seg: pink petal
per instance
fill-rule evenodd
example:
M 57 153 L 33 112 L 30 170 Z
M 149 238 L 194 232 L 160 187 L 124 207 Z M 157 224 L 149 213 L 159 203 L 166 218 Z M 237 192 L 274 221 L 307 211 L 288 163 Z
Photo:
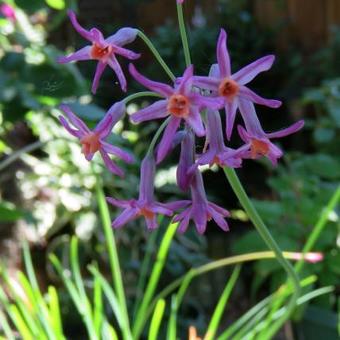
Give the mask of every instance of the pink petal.
M 67 56 L 60 57 L 57 59 L 58 63 L 68 63 L 74 61 L 80 61 L 93 59 L 92 58 L 90 54 L 91 46 L 86 46 L 81 49 Z
M 168 151 L 171 146 L 173 139 L 182 119 L 178 118 L 172 117 L 169 122 L 164 132 L 161 140 L 158 146 L 156 160 L 157 158 L 157 163 L 161 162 L 165 157 L 166 156 Z
M 198 107 L 192 106 L 189 113 L 188 117 L 185 118 L 186 122 L 191 126 L 194 131 L 196 135 L 201 137 L 205 135 L 205 131 L 202 120 L 200 114 Z
M 131 120 L 136 123 L 139 123 L 145 121 L 161 118 L 168 116 L 167 107 L 167 100 L 160 100 L 145 108 L 131 115 Z
M 123 178 L 124 174 L 123 170 L 118 167 L 110 158 L 107 153 L 102 150 L 100 150 L 100 153 L 102 157 L 106 167 L 107 167 L 109 171 Z
M 126 28 L 119 29 L 116 33 L 110 36 L 106 39 L 106 43 L 110 44 L 114 44 L 119 46 L 123 46 L 134 41 L 136 38 L 138 34 L 138 30 L 133 28 L 126 27 Z
M 115 46 L 114 49 L 114 53 L 123 56 L 128 59 L 131 60 L 133 60 L 138 59 L 141 55 L 141 54 L 133 52 L 133 51 L 117 46 Z
M 120 200 L 110 197 L 106 197 L 106 201 L 112 205 L 118 207 L 123 208 L 127 208 L 131 206 L 131 201 L 125 200 Z
M 101 142 L 104 151 L 108 153 L 112 154 L 118 157 L 128 163 L 133 163 L 135 160 L 133 156 L 129 153 L 123 150 L 118 147 L 111 145 L 106 142 Z
M 219 65 L 217 64 L 212 64 L 209 72 L 209 77 L 212 77 L 220 79 L 221 77 L 220 68 L 219 70 Z
M 282 104 L 282 102 L 278 100 L 268 99 L 261 97 L 251 90 L 245 86 L 241 86 L 240 88 L 239 95 L 248 100 L 254 103 L 266 106 L 273 108 L 277 108 L 281 106 Z
M 83 133 L 70 127 L 70 126 L 66 120 L 63 116 L 59 116 L 59 120 L 60 122 L 63 126 L 69 133 L 75 137 L 79 138 L 79 139 L 83 137 Z
M 275 59 L 275 55 L 270 55 L 263 57 L 246 66 L 231 76 L 236 81 L 241 85 L 244 85 L 248 83 L 253 79 L 261 72 L 269 70 L 272 66 L 273 63 Z
M 265 132 L 263 130 L 259 120 L 256 113 L 255 108 L 253 103 L 243 98 L 239 97 L 239 108 L 244 122 L 248 133 L 249 133 L 255 137 L 259 138 L 263 138 L 265 136 Z
M 151 217 L 153 218 L 145 218 L 145 219 L 147 226 L 148 230 L 153 230 L 157 228 L 158 226 L 157 220 L 156 216 Z
M 78 22 L 75 14 L 73 11 L 69 10 L 68 13 L 68 15 L 70 19 L 73 26 L 78 33 L 84 38 L 90 41 L 92 41 L 92 35 L 90 32 L 90 31 L 84 29 Z
M 138 209 L 134 208 L 127 208 L 113 221 L 112 226 L 114 228 L 119 228 L 126 224 L 130 221 L 134 219 L 138 216 Z
M 67 105 L 63 104 L 61 104 L 60 107 L 60 109 L 64 111 L 67 117 L 72 124 L 82 132 L 85 133 L 89 133 L 90 131 L 89 129 L 83 121 L 75 115 Z
M 212 91 L 217 92 L 220 81 L 220 79 L 218 78 L 209 77 L 199 76 L 194 76 L 193 79 L 194 85 L 201 88 Z
M 229 77 L 231 74 L 231 70 L 230 59 L 227 47 L 227 35 L 224 29 L 221 29 L 217 45 L 217 59 L 220 71 L 220 76 L 224 78 L 225 77 Z
M 129 64 L 129 70 L 132 76 L 140 83 L 152 91 L 156 92 L 160 94 L 165 97 L 169 97 L 173 94 L 174 90 L 168 85 L 150 80 L 139 73 L 136 69 L 133 64 Z
M 176 89 L 176 92 L 186 95 L 188 95 L 191 91 L 192 87 L 193 69 L 193 65 L 191 65 L 187 67 L 181 79 L 180 83 Z
M 230 140 L 232 133 L 234 125 L 236 114 L 238 106 L 238 100 L 237 98 L 233 98 L 235 99 L 231 101 L 233 102 L 226 101 L 225 103 L 226 121 L 226 135 L 228 140 Z
M 109 65 L 114 71 L 117 77 L 120 84 L 121 88 L 125 93 L 127 89 L 127 84 L 126 79 L 119 63 L 116 58 L 112 55 L 111 58 L 108 59 L 108 63 Z
M 276 132 L 271 133 L 267 133 L 266 136 L 269 138 L 279 138 L 284 137 L 288 135 L 292 134 L 298 131 L 303 128 L 304 124 L 304 120 L 300 120 L 289 127 Z
M 213 209 L 211 209 L 210 207 L 209 212 L 214 220 L 217 224 L 222 230 L 227 231 L 229 230 L 229 228 L 228 224 L 221 214 L 220 214 Z
M 95 94 L 97 90 L 100 78 L 101 78 L 102 74 L 104 71 L 107 65 L 107 64 L 100 61 L 99 61 L 97 65 L 96 71 L 95 74 L 92 85 L 92 89 L 91 90 L 93 94 Z

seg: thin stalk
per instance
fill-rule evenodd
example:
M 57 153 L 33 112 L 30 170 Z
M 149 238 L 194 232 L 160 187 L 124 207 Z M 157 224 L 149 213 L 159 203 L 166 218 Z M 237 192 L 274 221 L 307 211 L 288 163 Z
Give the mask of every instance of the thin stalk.
M 138 30 L 138 36 L 141 38 L 151 51 L 159 63 L 172 81 L 174 81 L 176 77 L 175 76 L 170 69 L 153 44 L 151 41 L 142 31 Z
M 123 330 L 123 339 L 132 339 L 130 329 L 130 325 L 125 294 L 124 290 L 121 270 L 119 260 L 114 234 L 111 225 L 109 210 L 105 198 L 101 183 L 99 178 L 97 178 L 96 187 L 97 198 L 98 204 L 103 226 L 105 236 L 106 244 L 108 250 L 109 260 L 113 282 L 115 290 L 119 303 L 124 321 L 125 326 Z
M 294 310 L 301 290 L 298 276 L 289 262 L 284 257 L 281 250 L 265 225 L 246 193 L 235 171 L 230 168 L 224 168 L 225 174 L 234 192 L 260 235 L 269 248 L 274 252 L 278 261 L 285 270 L 294 287 L 293 293 L 282 318 L 276 321 L 264 336 L 264 339 L 270 339 L 282 326 Z
M 178 21 L 180 32 L 183 48 L 185 58 L 185 62 L 187 67 L 191 65 L 192 64 L 191 59 L 188 41 L 185 24 L 184 19 L 182 4 L 177 3 L 177 9 Z
M 331 211 L 333 211 L 340 198 L 340 185 L 332 196 L 328 203 L 326 207 L 321 214 L 320 218 L 315 225 L 302 250 L 302 258 L 295 264 L 294 268 L 298 274 L 301 271 L 304 265 L 303 256 L 313 248 L 321 233 L 327 223 L 328 217 Z M 275 304 L 273 304 L 271 312 L 266 321 L 268 325 L 268 327 L 263 327 L 265 333 L 270 326 L 272 319 L 272 317 L 280 307 L 283 303 L 284 297 L 282 297 L 275 300 Z
M 144 91 L 140 92 L 134 93 L 128 96 L 124 99 L 125 104 L 126 104 L 131 101 L 135 101 L 133 100 L 144 97 L 161 97 L 160 95 L 154 92 L 148 91 Z
M 253 261 L 265 259 L 274 259 L 276 256 L 275 252 L 271 251 L 263 251 L 259 252 L 256 252 L 229 257 L 214 261 L 200 266 L 195 268 L 192 268 L 188 274 L 182 276 L 171 283 L 162 290 L 153 300 L 150 304 L 145 314 L 146 318 L 150 314 L 154 307 L 158 299 L 164 298 L 170 294 L 176 289 L 181 286 L 182 282 L 187 279 L 188 275 L 192 276 L 192 278 L 223 267 L 236 264 Z M 289 259 L 296 260 L 296 252 L 283 252 L 283 256 Z

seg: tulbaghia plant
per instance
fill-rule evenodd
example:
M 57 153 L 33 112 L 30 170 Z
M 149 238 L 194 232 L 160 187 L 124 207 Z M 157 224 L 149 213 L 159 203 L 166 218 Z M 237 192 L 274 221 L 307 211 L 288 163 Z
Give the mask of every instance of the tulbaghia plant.
M 116 216 L 112 223 L 112 228 L 121 228 L 131 221 L 140 217 L 145 218 L 146 229 L 153 230 L 158 228 L 157 215 L 173 216 L 173 222 L 178 225 L 177 231 L 183 233 L 193 224 L 201 235 L 205 232 L 211 219 L 224 231 L 232 230 L 226 219 L 230 215 L 228 210 L 208 200 L 200 167 L 217 165 L 223 169 L 231 186 L 251 220 L 268 246 L 273 252 L 287 273 L 294 286 L 292 297 L 281 317 L 268 327 L 266 338 L 272 336 L 289 316 L 296 305 L 300 290 L 299 281 L 292 267 L 287 261 L 257 213 L 239 181 L 234 168 L 240 168 L 246 161 L 264 158 L 268 158 L 274 166 L 283 155 L 283 151 L 271 141 L 299 131 L 304 125 L 304 121 L 298 121 L 289 127 L 276 132 L 267 133 L 262 126 L 256 110 L 258 104 L 277 109 L 281 104 L 280 100 L 262 98 L 247 86 L 257 75 L 271 68 L 276 58 L 272 55 L 265 56 L 236 71 L 232 70 L 227 44 L 227 32 L 222 28 L 216 40 L 216 62 L 211 67 L 209 75 L 197 74 L 191 58 L 182 9 L 184 0 L 177 0 L 178 19 L 186 64 L 183 74 L 174 75 L 150 41 L 142 32 L 134 28 L 122 28 L 105 39 L 100 31 L 95 28 L 88 30 L 80 26 L 73 11 L 69 11 L 69 17 L 75 30 L 91 44 L 68 56 L 59 58 L 59 62 L 64 63 L 81 60 L 95 59 L 98 63 L 92 86 L 92 93 L 96 92 L 100 78 L 106 66 L 110 66 L 115 72 L 123 91 L 127 89 L 126 79 L 117 59 L 118 55 L 130 60 L 129 69 L 132 81 L 136 81 L 150 91 L 135 93 L 114 104 L 99 124 L 91 131 L 65 104 L 62 108 L 72 127 L 62 115 L 60 121 L 70 134 L 79 139 L 84 156 L 89 162 L 98 150 L 108 170 L 117 175 L 122 176 L 122 172 L 108 154 L 112 155 L 126 162 L 134 161 L 130 154 L 110 144 L 107 139 L 113 127 L 119 120 L 124 118 L 125 106 L 128 102 L 144 96 L 154 96 L 159 97 L 156 101 L 129 116 L 133 123 L 146 125 L 150 121 L 159 120 L 163 121 L 151 142 L 145 157 L 141 162 L 139 197 L 122 200 L 109 196 L 106 201 L 113 206 Z M 177 185 L 187 196 L 186 200 L 170 202 L 159 202 L 156 198 L 154 183 L 156 169 L 175 148 L 180 146 L 181 151 L 177 166 Z M 140 55 L 124 47 L 133 42 L 137 37 L 142 38 L 150 48 L 156 58 L 170 79 L 168 83 L 161 83 L 154 79 L 148 79 L 132 64 Z M 235 149 L 227 145 L 232 135 L 238 135 L 239 144 Z M 202 152 L 196 153 L 197 138 L 205 138 L 205 146 Z M 236 127 L 234 122 L 238 111 L 244 123 Z M 141 317 L 147 306 L 147 301 L 140 306 L 137 321 Z M 141 324 L 137 322 L 134 334 L 140 334 Z

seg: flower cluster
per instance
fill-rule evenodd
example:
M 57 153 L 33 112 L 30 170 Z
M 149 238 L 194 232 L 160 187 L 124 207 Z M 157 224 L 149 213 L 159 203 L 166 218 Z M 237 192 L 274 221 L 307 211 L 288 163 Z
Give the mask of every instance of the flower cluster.
M 241 167 L 244 159 L 255 159 L 266 157 L 275 165 L 283 153 L 271 140 L 289 135 L 301 129 L 305 122 L 299 121 L 284 130 L 267 133 L 262 127 L 255 109 L 255 105 L 263 105 L 272 108 L 277 108 L 282 104 L 278 100 L 262 98 L 247 86 L 260 73 L 270 69 L 275 59 L 273 55 L 266 56 L 255 61 L 236 72 L 232 72 L 231 63 L 227 47 L 227 34 L 222 28 L 217 43 L 216 57 L 217 63 L 212 65 L 208 76 L 194 74 L 194 65 L 188 66 L 181 77 L 176 78 L 172 85 L 152 81 L 139 73 L 133 64 L 129 64 L 129 71 L 133 78 L 146 88 L 159 95 L 159 100 L 131 115 L 131 119 L 135 124 L 157 119 L 166 119 L 167 124 L 156 148 L 151 147 L 141 164 L 139 195 L 138 199 L 122 200 L 107 198 L 108 202 L 124 211 L 113 221 L 112 227 L 119 228 L 139 216 L 144 216 L 148 229 L 157 228 L 157 214 L 171 216 L 176 213 L 174 221 L 179 223 L 178 231 L 184 232 L 192 219 L 199 233 L 205 233 L 207 222 L 213 219 L 222 230 L 229 230 L 225 218 L 229 215 L 228 211 L 211 202 L 207 198 L 199 166 L 204 165 L 236 168 Z M 116 74 L 123 91 L 127 88 L 126 78 L 116 58 L 117 54 L 133 61 L 141 55 L 122 47 L 134 41 L 138 34 L 138 30 L 131 28 L 124 28 L 105 39 L 100 31 L 95 28 L 87 30 L 80 26 L 73 12 L 68 12 L 71 22 L 77 32 L 91 44 L 68 56 L 60 58 L 58 62 L 65 63 L 73 61 L 94 59 L 98 61 L 97 69 L 93 80 L 92 93 L 96 92 L 100 78 L 106 66 L 110 66 Z M 79 139 L 86 159 L 90 161 L 96 152 L 100 153 L 107 168 L 116 175 L 123 176 L 123 172 L 109 156 L 111 154 L 126 162 L 133 162 L 133 156 L 117 147 L 109 144 L 106 140 L 113 127 L 125 114 L 125 100 L 114 104 L 95 128 L 91 131 L 65 104 L 61 107 L 72 127 L 62 115 L 59 120 L 68 132 Z M 177 184 L 180 189 L 190 194 L 190 200 L 161 203 L 156 201 L 154 195 L 154 181 L 156 166 L 180 143 L 181 150 L 177 170 Z M 237 149 L 230 148 L 225 143 L 236 131 L 243 142 Z M 205 137 L 205 146 L 201 154 L 196 154 L 195 141 L 196 137 Z M 235 129 L 234 124 L 237 111 L 241 115 L 244 125 L 240 125 Z M 225 128 L 223 128 L 220 110 L 225 113 Z

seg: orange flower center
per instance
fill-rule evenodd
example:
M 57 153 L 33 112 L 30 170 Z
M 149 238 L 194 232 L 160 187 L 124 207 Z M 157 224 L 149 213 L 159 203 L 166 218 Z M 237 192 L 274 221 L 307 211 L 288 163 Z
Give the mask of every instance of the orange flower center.
M 82 145 L 82 154 L 83 152 L 86 156 L 87 155 L 91 153 L 94 153 L 100 149 L 101 145 L 100 141 L 99 140 L 99 135 L 95 133 L 91 132 L 92 133 L 89 133 L 80 140 L 80 141 Z
M 140 215 L 142 215 L 146 218 L 149 219 L 153 219 L 155 215 L 156 214 L 152 211 L 146 208 L 142 208 L 140 211 Z
M 269 150 L 269 146 L 268 143 L 261 141 L 262 140 L 253 139 L 251 143 L 251 157 L 254 159 L 258 155 L 264 156 L 268 154 Z
M 168 112 L 177 117 L 182 118 L 187 117 L 189 114 L 189 109 L 190 105 L 189 100 L 186 96 L 179 94 L 173 94 L 169 99 L 167 107 Z
M 226 78 L 221 81 L 221 82 L 218 89 L 219 95 L 226 98 L 231 101 L 237 95 L 239 91 L 239 86 L 237 83 L 237 82 L 230 78 Z
M 214 164 L 218 165 L 219 166 L 223 166 L 223 165 L 219 157 L 217 156 L 216 155 L 212 161 L 211 165 Z
M 91 57 L 94 59 L 98 59 L 98 60 L 107 58 L 111 53 L 112 51 L 112 46 L 110 46 L 102 47 L 97 44 L 94 43 L 91 49 Z

